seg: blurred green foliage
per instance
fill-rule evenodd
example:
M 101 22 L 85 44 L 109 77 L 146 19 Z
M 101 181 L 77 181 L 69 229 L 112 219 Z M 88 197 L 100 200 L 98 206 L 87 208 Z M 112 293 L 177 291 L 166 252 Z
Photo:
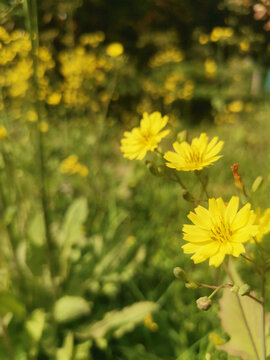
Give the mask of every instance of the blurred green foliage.
M 0 358 L 7 359 L 13 350 L 15 360 L 44 359 L 70 360 L 97 359 L 169 359 L 189 360 L 212 359 L 235 359 L 216 349 L 219 341 L 227 341 L 217 316 L 219 308 L 216 302 L 206 316 L 196 308 L 196 299 L 207 294 L 205 290 L 186 289 L 184 283 L 173 278 L 173 267 L 182 265 L 195 281 L 202 278 L 205 283 L 221 282 L 224 276 L 205 265 L 196 266 L 182 253 L 180 229 L 190 208 L 175 185 L 152 176 L 141 163 L 131 163 L 121 157 L 119 143 L 124 129 L 137 125 L 142 112 L 157 110 L 168 114 L 176 133 L 187 129 L 189 136 L 207 128 L 210 136 L 218 135 L 225 141 L 224 158 L 209 171 L 211 193 L 228 197 L 235 191 L 230 166 L 238 161 L 248 191 L 259 174 L 265 180 L 253 201 L 266 208 L 269 189 L 268 115 L 270 110 L 266 101 L 268 88 L 269 34 L 255 18 L 252 6 L 232 1 L 164 1 L 48 0 L 38 2 L 39 33 L 33 33 L 35 12 L 34 1 L 0 1 L 0 64 L 1 109 L 0 148 L 0 209 L 1 213 L 0 290 L 0 309 L 1 327 Z M 108 47 L 116 43 L 123 44 L 123 54 L 112 55 Z M 195 179 L 187 173 L 183 179 L 195 190 Z M 38 52 L 33 54 L 33 46 L 37 38 L 40 44 Z M 250 269 L 250 282 L 256 289 L 256 281 Z

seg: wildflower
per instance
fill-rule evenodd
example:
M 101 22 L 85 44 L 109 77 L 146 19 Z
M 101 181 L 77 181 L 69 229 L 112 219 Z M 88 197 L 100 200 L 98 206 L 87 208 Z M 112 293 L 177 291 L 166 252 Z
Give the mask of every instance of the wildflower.
M 49 126 L 47 122 L 45 121 L 41 121 L 39 125 L 39 128 L 40 132 L 44 133 L 48 132 Z
M 62 162 L 60 166 L 60 172 L 63 173 L 73 173 L 73 170 L 75 166 L 78 162 L 78 156 L 76 155 L 71 155 L 62 161 Z
M 268 208 L 262 213 L 260 208 L 259 207 L 256 211 L 256 220 L 255 222 L 258 226 L 258 232 L 256 235 L 256 240 L 259 242 L 261 242 L 264 236 L 265 235 L 270 232 L 270 208 Z
M 123 45 L 121 43 L 115 42 L 110 44 L 109 44 L 106 49 L 106 53 L 110 56 L 113 57 L 117 57 L 123 54 L 124 50 Z
M 58 105 L 60 103 L 62 95 L 60 93 L 54 92 L 53 93 L 49 95 L 47 99 L 47 103 L 50 105 Z
M 2 139 L 6 138 L 7 134 L 7 132 L 6 128 L 2 125 L 0 125 L 0 139 Z
M 199 138 L 195 137 L 192 141 L 191 145 L 185 141 L 181 143 L 177 142 L 174 142 L 173 147 L 176 152 L 169 151 L 165 153 L 164 158 L 168 161 L 166 165 L 171 168 L 174 168 L 179 171 L 190 171 L 199 170 L 210 165 L 221 157 L 221 155 L 217 155 L 223 147 L 223 141 L 218 141 L 218 137 L 213 138 L 209 144 L 208 141 L 208 136 L 204 133 L 202 133 Z
M 37 113 L 33 110 L 28 110 L 26 116 L 27 116 L 27 120 L 30 122 L 37 122 L 38 118 L 38 117 Z
M 163 116 L 158 112 L 153 112 L 152 114 L 144 113 L 143 118 L 140 123 L 140 127 L 133 128 L 131 132 L 125 132 L 124 137 L 121 141 L 121 150 L 124 154 L 123 156 L 131 160 L 133 159 L 142 160 L 145 156 L 148 151 L 154 151 L 157 147 L 160 142 L 164 137 L 168 135 L 169 130 L 160 131 L 166 126 L 168 120 L 168 116 Z
M 242 101 L 237 100 L 237 101 L 230 102 L 228 105 L 228 110 L 234 113 L 240 112 L 242 111 L 244 106 Z
M 239 203 L 239 198 L 234 195 L 226 206 L 222 198 L 214 199 L 209 199 L 209 211 L 201 206 L 196 207 L 194 212 L 190 212 L 188 217 L 193 223 L 193 225 L 183 225 L 183 232 L 184 234 L 183 239 L 190 242 L 182 246 L 184 253 L 195 253 L 191 258 L 196 264 L 202 262 L 209 258 L 209 265 L 213 265 L 217 267 L 223 262 L 226 253 L 238 258 L 245 250 L 243 243 L 248 241 L 251 237 L 257 234 L 258 227 L 254 224 L 255 216 L 248 203 L 238 211 Z

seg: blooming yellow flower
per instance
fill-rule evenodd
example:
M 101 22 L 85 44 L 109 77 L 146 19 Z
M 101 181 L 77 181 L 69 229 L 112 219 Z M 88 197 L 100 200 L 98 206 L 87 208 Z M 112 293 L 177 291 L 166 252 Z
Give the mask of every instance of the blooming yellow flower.
M 140 123 L 140 127 L 133 128 L 131 132 L 125 132 L 124 137 L 121 141 L 121 150 L 124 154 L 123 156 L 131 160 L 133 159 L 142 160 L 145 156 L 148 151 L 154 151 L 162 139 L 171 131 L 167 130 L 161 131 L 166 125 L 168 121 L 168 116 L 163 116 L 158 112 L 154 112 L 149 115 L 146 111 L 143 115 L 143 118 Z
M 199 170 L 210 165 L 221 157 L 221 155 L 217 155 L 223 147 L 223 141 L 218 141 L 218 137 L 214 137 L 208 144 L 208 136 L 204 133 L 202 133 L 199 138 L 195 137 L 190 145 L 185 141 L 181 143 L 177 142 L 174 142 L 173 147 L 176 152 L 169 151 L 165 153 L 164 158 L 168 161 L 166 165 L 171 168 L 174 168 L 179 171 L 190 171 Z
M 256 236 L 256 240 L 259 242 L 261 242 L 264 236 L 265 235 L 270 232 L 270 208 L 267 208 L 262 214 L 260 209 L 259 207 L 256 211 L 256 220 L 255 222 L 258 226 L 258 232 Z
M 7 134 L 7 132 L 6 128 L 2 125 L 0 125 L 0 139 L 2 139 L 6 138 Z
M 255 217 L 254 213 L 250 208 L 250 204 L 248 203 L 238 211 L 239 203 L 239 198 L 234 195 L 226 206 L 222 198 L 214 199 L 209 199 L 209 210 L 199 205 L 194 211 L 189 213 L 188 217 L 193 223 L 193 225 L 183 225 L 184 240 L 189 242 L 182 246 L 184 253 L 195 253 L 191 258 L 196 264 L 202 262 L 209 258 L 209 265 L 213 265 L 217 268 L 222 262 L 227 253 L 236 257 L 245 252 L 243 243 L 249 241 L 251 236 L 257 235 L 258 226 L 254 225 Z
M 106 53 L 110 56 L 113 57 L 117 57 L 123 54 L 124 50 L 123 45 L 121 43 L 115 42 L 110 44 L 109 44 L 106 49 Z
M 48 132 L 49 126 L 47 122 L 45 121 L 41 121 L 39 124 L 39 128 L 40 132 L 44 133 Z
M 62 95 L 59 93 L 55 92 L 51 94 L 50 94 L 47 99 L 47 103 L 50 105 L 55 106 L 53 105 L 58 105 L 60 103 Z

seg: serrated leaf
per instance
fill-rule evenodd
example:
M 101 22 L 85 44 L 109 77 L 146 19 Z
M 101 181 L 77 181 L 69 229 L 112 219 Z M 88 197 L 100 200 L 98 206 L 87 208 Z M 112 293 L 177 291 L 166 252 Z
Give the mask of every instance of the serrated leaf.
M 59 349 L 57 349 L 56 356 L 56 360 L 71 360 L 73 355 L 74 342 L 74 338 L 72 333 L 70 332 L 65 336 L 63 347 Z
M 141 302 L 137 302 L 130 306 L 126 307 L 119 311 L 112 311 L 107 313 L 102 320 L 96 322 L 87 326 L 81 327 L 77 334 L 78 337 L 83 339 L 92 338 L 96 340 L 104 337 L 109 332 L 116 332 L 116 336 L 122 336 L 126 332 L 132 330 L 135 326 L 143 321 L 146 315 L 153 312 L 158 311 L 159 305 L 149 301 L 143 301 Z
M 231 355 L 240 357 L 244 360 L 263 360 L 262 339 L 264 335 L 262 329 L 262 305 L 247 296 L 241 296 L 232 292 L 228 289 L 224 289 L 222 298 L 219 300 L 221 310 L 220 310 L 219 315 L 224 331 L 230 336 L 230 340 L 226 344 L 219 346 L 219 349 L 225 351 Z M 236 272 L 235 268 L 231 267 L 231 272 L 233 275 L 234 283 L 239 286 L 243 283 Z M 267 334 L 266 343 L 269 343 L 269 334 Z M 268 354 L 270 349 L 267 345 L 267 352 Z M 267 319 L 270 317 L 267 313 Z
M 54 316 L 56 321 L 60 323 L 64 323 L 72 321 L 77 319 L 90 313 L 91 309 L 89 302 L 87 302 L 84 298 L 77 296 L 63 296 L 63 297 L 57 300 L 54 306 Z
M 27 321 L 25 325 L 26 329 L 31 336 L 35 342 L 39 342 L 40 338 L 41 338 L 45 323 L 45 319 L 46 315 L 44 310 L 42 309 L 37 309 L 32 312 L 32 313 L 29 320 Z

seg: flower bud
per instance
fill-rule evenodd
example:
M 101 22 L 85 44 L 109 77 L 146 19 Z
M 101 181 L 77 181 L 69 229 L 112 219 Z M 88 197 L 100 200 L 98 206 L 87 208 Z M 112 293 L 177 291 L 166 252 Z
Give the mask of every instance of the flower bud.
M 199 285 L 196 283 L 192 281 L 188 281 L 188 283 L 187 281 L 185 285 L 187 289 L 188 288 L 191 289 L 195 289 L 199 288 Z
M 258 176 L 254 181 L 252 185 L 252 192 L 256 192 L 261 186 L 263 182 L 263 180 L 264 180 L 262 176 Z
M 186 141 L 187 137 L 187 131 L 185 130 L 182 131 L 177 134 L 177 141 L 180 143 L 184 141 Z
M 179 267 L 175 267 L 173 271 L 175 277 L 178 279 L 185 281 L 187 281 L 186 275 L 185 271 L 181 268 Z
M 162 175 L 158 168 L 152 163 L 150 161 L 146 161 L 146 165 L 149 170 L 150 171 L 152 175 L 156 176 L 160 176 Z
M 239 295 L 244 296 L 249 294 L 250 292 L 250 286 L 247 284 L 242 284 L 244 285 L 240 286 L 238 293 Z
M 197 305 L 198 309 L 205 311 L 206 311 L 211 307 L 212 303 L 211 299 L 210 299 L 206 296 L 202 297 L 201 297 L 196 300 Z
M 233 287 L 229 290 L 234 293 L 238 293 L 239 290 L 239 286 L 235 285 L 233 285 Z
M 184 189 L 182 191 L 182 195 L 184 199 L 185 200 L 189 202 L 194 202 L 194 198 L 193 197 L 188 190 Z

